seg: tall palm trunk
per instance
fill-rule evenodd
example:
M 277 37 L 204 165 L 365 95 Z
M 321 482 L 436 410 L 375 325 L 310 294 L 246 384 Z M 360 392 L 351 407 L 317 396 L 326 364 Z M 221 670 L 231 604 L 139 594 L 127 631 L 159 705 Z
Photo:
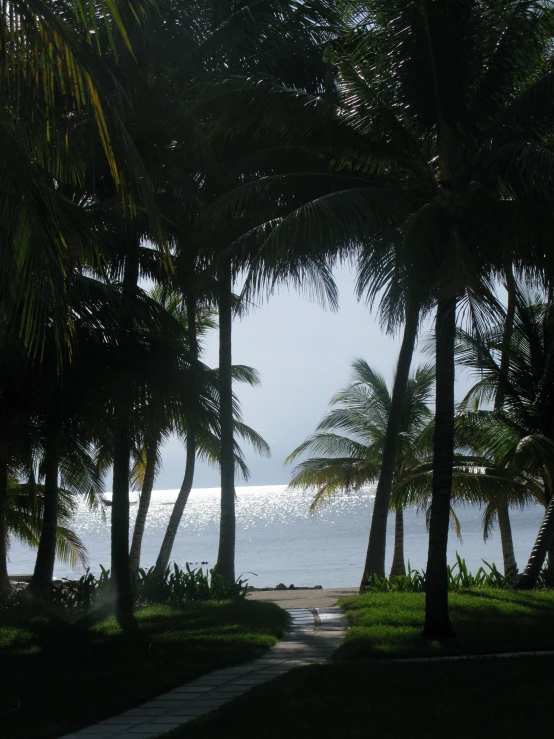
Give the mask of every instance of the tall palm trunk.
M 8 542 L 7 519 L 8 474 L 8 456 L 5 450 L 4 443 L 0 452 L 0 596 L 11 593 L 11 587 L 8 574 L 7 565 L 7 550 Z
M 455 365 L 456 297 L 438 299 L 436 329 L 436 407 L 431 512 L 429 532 L 429 543 L 426 584 L 426 600 L 424 637 L 440 640 L 454 636 L 448 609 L 447 551 L 452 483 L 454 447 L 454 395 Z
M 395 511 L 395 530 L 394 551 L 392 564 L 389 579 L 392 580 L 396 577 L 406 575 L 406 571 L 404 557 L 404 527 L 403 508 L 397 507 Z
M 417 335 L 419 312 L 418 308 L 407 309 L 403 338 L 399 355 L 392 393 L 391 402 L 384 443 L 380 476 L 377 484 L 370 530 L 369 541 L 363 575 L 359 590 L 362 594 L 365 588 L 373 579 L 374 575 L 385 578 L 386 530 L 395 465 L 398 437 L 402 416 L 402 409 Z
M 123 388 L 116 406 L 115 415 L 112 513 L 111 532 L 111 573 L 115 590 L 115 613 L 117 621 L 124 630 L 132 631 L 137 627 L 133 614 L 133 595 L 129 551 L 129 479 L 131 436 L 129 425 L 130 412 L 133 404 L 132 387 Z M 139 271 L 139 257 L 140 237 L 132 231 L 128 236 L 127 241 L 123 282 L 123 296 L 132 296 L 137 290 Z M 132 319 L 127 318 L 127 330 L 132 332 Z
M 131 577 L 133 581 L 136 577 L 140 566 L 141 546 L 154 483 L 156 474 L 156 466 L 158 446 L 157 439 L 147 444 L 146 453 L 146 464 L 138 509 L 134 527 L 130 552 L 130 565 Z
M 160 574 L 167 568 L 176 536 L 192 487 L 194 478 L 196 455 L 196 415 L 194 407 L 189 414 L 187 421 L 186 450 L 186 466 L 183 481 L 171 515 L 156 563 L 156 569 Z M 196 300 L 194 295 L 190 294 L 186 298 L 188 335 L 193 367 L 193 383 L 197 393 L 197 364 L 199 352 L 196 322 Z
M 222 262 L 219 272 L 219 356 L 220 402 L 221 462 L 221 507 L 220 530 L 217 570 L 228 582 L 235 582 L 235 496 L 234 473 L 233 423 L 232 390 L 232 273 L 230 260 L 226 257 Z
M 506 286 L 508 297 L 506 316 L 504 325 L 500 369 L 500 382 L 497 389 L 494 406 L 495 412 L 503 409 L 509 366 L 509 351 L 511 343 L 514 325 L 516 301 L 516 286 L 511 263 L 506 266 Z M 497 514 L 501 539 L 505 575 L 516 572 L 517 570 L 508 504 L 505 499 L 500 499 L 497 505 Z
M 59 494 L 58 481 L 59 467 L 57 435 L 53 433 L 47 437 L 44 462 L 45 479 L 44 484 L 44 496 L 43 513 L 40 537 L 33 577 L 30 583 L 30 590 L 36 593 L 40 593 L 42 597 L 49 598 L 52 593 L 52 583 L 55 561 L 58 520 L 58 498 Z
M 111 514 L 111 574 L 115 589 L 115 613 L 117 621 L 123 629 L 132 629 L 136 624 L 133 615 L 133 597 L 130 570 L 129 543 L 129 478 L 130 456 L 130 442 L 128 433 L 126 429 L 119 429 L 114 436 L 113 491 Z

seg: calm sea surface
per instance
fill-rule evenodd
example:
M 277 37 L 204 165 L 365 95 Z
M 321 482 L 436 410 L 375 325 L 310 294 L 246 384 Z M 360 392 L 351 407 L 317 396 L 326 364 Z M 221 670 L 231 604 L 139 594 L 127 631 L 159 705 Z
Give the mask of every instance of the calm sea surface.
M 249 583 L 256 586 L 274 586 L 278 583 L 332 587 L 346 587 L 358 584 L 363 566 L 373 505 L 373 491 L 340 497 L 316 515 L 308 512 L 312 495 L 286 491 L 286 485 L 237 487 L 237 575 L 248 572 Z M 216 558 L 218 542 L 219 488 L 192 490 L 173 551 L 173 559 L 181 565 L 206 561 L 213 567 Z M 465 558 L 470 568 L 476 572 L 483 559 L 503 567 L 498 531 L 487 544 L 483 542 L 481 521 L 482 513 L 478 508 L 467 506 L 456 510 L 461 523 L 463 542 L 450 532 L 449 559 L 454 560 L 456 551 Z M 98 572 L 100 563 L 108 568 L 110 562 L 109 507 L 105 518 L 83 506 L 72 525 L 87 547 L 91 571 Z M 141 566 L 148 567 L 154 565 L 177 490 L 158 490 L 153 493 L 142 551 Z M 512 525 L 517 559 L 521 568 L 530 552 L 544 509 L 538 506 L 512 512 Z M 426 568 L 427 536 L 424 515 L 409 510 L 405 515 L 405 554 L 414 569 Z M 9 572 L 21 574 L 33 572 L 34 551 L 13 540 L 10 550 Z M 83 572 L 82 566 L 74 570 L 58 561 L 55 571 L 57 577 L 75 577 Z M 389 517 L 389 526 L 388 567 L 392 556 L 393 517 Z M 133 523 L 137 505 L 131 507 Z M 138 500 L 138 494 L 132 494 L 132 501 Z

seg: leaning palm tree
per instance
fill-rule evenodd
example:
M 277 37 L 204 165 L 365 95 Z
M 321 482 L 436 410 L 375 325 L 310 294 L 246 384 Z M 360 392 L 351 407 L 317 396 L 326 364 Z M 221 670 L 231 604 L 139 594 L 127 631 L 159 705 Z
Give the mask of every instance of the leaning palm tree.
M 375 483 L 380 474 L 391 406 L 391 395 L 384 378 L 359 358 L 352 363 L 353 374 L 351 382 L 331 399 L 332 408 L 318 426 L 316 432 L 289 455 L 286 462 L 295 460 L 309 452 L 315 452 L 319 456 L 306 459 L 295 468 L 289 488 L 316 490 L 311 509 L 315 510 L 322 504 L 331 500 L 335 495 L 359 490 Z M 419 464 L 425 451 L 418 440 L 433 416 L 427 404 L 431 398 L 434 382 L 434 370 L 428 366 L 420 366 L 408 380 L 402 408 L 393 481 L 393 491 L 407 479 Z M 405 574 L 403 550 L 403 504 L 398 500 L 393 507 L 395 514 L 395 545 L 390 578 Z
M 139 569 L 141 544 L 146 522 L 154 481 L 161 462 L 160 453 L 161 441 L 171 433 L 175 433 L 185 441 L 187 455 L 183 481 L 172 511 L 156 563 L 156 569 L 163 572 L 168 565 L 176 535 L 193 485 L 195 462 L 198 457 L 212 464 L 218 464 L 220 459 L 219 420 L 217 413 L 219 378 L 219 370 L 210 370 L 202 365 L 199 357 L 202 338 L 209 329 L 215 327 L 212 314 L 208 311 L 194 311 L 193 316 L 196 320 L 194 332 L 188 329 L 188 316 L 191 311 L 185 309 L 178 294 L 155 288 L 152 294 L 184 329 L 184 336 L 193 341 L 191 348 L 191 359 L 196 367 L 183 375 L 183 383 L 192 383 L 198 394 L 193 398 L 183 414 L 177 409 L 163 420 L 156 412 L 145 430 L 145 441 L 134 466 L 134 479 L 139 483 L 141 491 L 130 551 L 131 573 L 135 576 Z M 269 455 L 269 447 L 254 430 L 242 423 L 238 400 L 233 395 L 234 436 L 250 442 L 260 454 Z M 259 377 L 254 369 L 243 366 L 232 366 L 233 380 L 259 386 Z M 235 439 L 234 446 L 234 462 L 247 480 L 249 473 L 241 450 Z M 214 398 L 215 406 L 208 405 L 202 400 L 207 397 Z M 158 404 L 154 401 L 149 405 L 157 408 Z

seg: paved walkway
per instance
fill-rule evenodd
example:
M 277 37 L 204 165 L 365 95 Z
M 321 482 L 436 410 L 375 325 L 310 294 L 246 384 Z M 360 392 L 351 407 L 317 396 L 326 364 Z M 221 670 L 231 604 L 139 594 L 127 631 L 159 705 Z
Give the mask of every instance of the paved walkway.
M 212 672 L 128 711 L 72 734 L 66 735 L 65 739 L 112 739 L 149 739 L 174 729 L 198 716 L 209 713 L 228 701 L 243 694 L 251 688 L 281 675 L 295 667 L 325 662 L 340 644 L 347 625 L 346 618 L 338 607 L 308 609 L 304 608 L 287 609 L 291 616 L 291 626 L 284 638 L 280 641 L 262 658 L 245 664 Z

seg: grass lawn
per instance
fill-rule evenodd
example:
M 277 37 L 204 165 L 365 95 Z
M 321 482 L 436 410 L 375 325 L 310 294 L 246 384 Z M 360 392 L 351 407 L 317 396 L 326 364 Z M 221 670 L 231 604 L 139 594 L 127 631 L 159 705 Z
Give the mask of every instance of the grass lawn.
M 374 593 L 342 599 L 341 605 L 347 614 L 350 626 L 343 644 L 337 652 L 337 660 L 384 658 L 388 657 L 437 656 L 448 654 L 473 654 L 511 651 L 554 650 L 554 591 L 517 592 L 491 589 L 474 589 L 461 592 L 452 592 L 449 597 L 451 618 L 457 638 L 445 644 L 424 641 L 421 636 L 424 613 L 424 593 Z
M 511 659 L 456 662 L 413 663 L 361 662 L 296 669 L 277 680 L 258 687 L 214 713 L 184 726 L 167 735 L 167 739 L 318 739 L 522 739 L 535 736 L 550 736 L 552 731 L 551 697 L 554 686 L 554 659 L 549 657 L 524 657 Z
M 554 650 L 554 592 L 515 593 L 495 590 L 473 590 L 450 595 L 452 619 L 459 638 L 447 645 L 425 642 L 421 638 L 424 603 L 423 594 L 382 593 L 351 597 L 341 601 L 351 626 L 333 664 L 297 669 L 268 684 L 258 687 L 214 713 L 169 734 L 170 739 L 258 739 L 328 739 L 346 738 L 407 739 L 519 739 L 543 732 L 552 733 L 551 695 L 554 689 L 554 657 L 532 655 L 516 658 L 437 662 L 392 662 L 386 658 L 525 650 Z
M 48 739 L 57 737 L 127 709 L 209 671 L 251 660 L 271 647 L 286 625 L 286 613 L 271 603 L 246 601 L 193 603 L 181 608 L 151 606 L 137 613 L 140 629 L 137 637 L 125 638 L 113 618 L 107 619 L 88 629 L 77 629 L 41 617 L 11 624 L 6 614 L 0 622 L 0 735 L 8 739 Z

